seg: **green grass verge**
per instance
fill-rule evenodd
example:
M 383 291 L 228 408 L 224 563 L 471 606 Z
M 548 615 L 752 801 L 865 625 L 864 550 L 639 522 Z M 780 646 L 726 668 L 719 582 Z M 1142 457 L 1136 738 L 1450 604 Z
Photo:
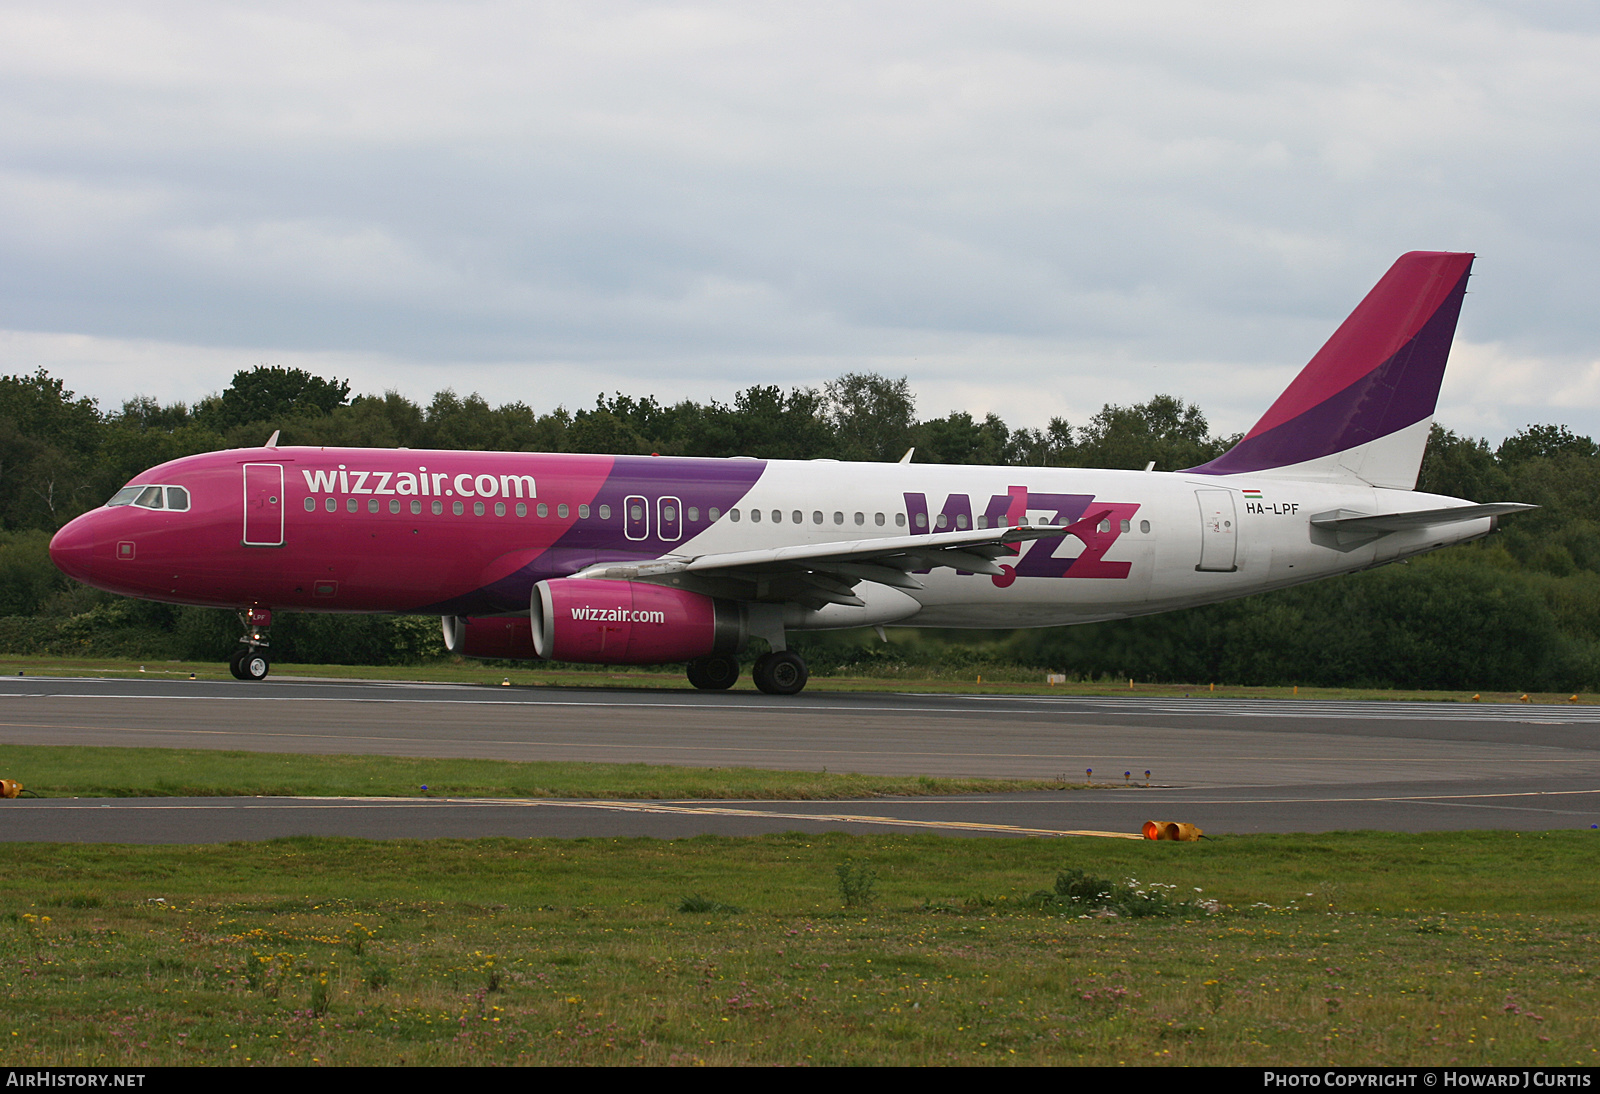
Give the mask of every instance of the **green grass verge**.
M 985 793 L 1066 788 L 1066 784 L 1031 780 L 872 775 L 745 768 L 699 768 L 662 765 L 448 759 L 362 755 L 315 755 L 184 749 L 0 745 L 0 777 L 20 781 L 27 791 L 43 797 L 246 796 L 384 796 L 564 798 L 825 800 L 868 796 Z
M 1043 674 L 1011 669 L 969 675 L 913 669 L 893 677 L 811 676 L 807 691 L 872 692 L 1221 698 L 1288 698 L 1342 700 L 1569 703 L 1586 704 L 1600 702 L 1600 694 L 1542 693 L 1296 687 L 1249 687 L 1218 684 L 1151 683 L 1131 681 L 1075 681 L 1062 685 L 1047 685 Z M 678 666 L 628 668 L 534 665 L 503 668 L 457 659 L 414 666 L 361 666 L 273 664 L 273 678 L 298 677 L 338 680 L 420 681 L 520 687 L 692 689 Z M 210 662 L 144 662 L 110 659 L 7 655 L 0 658 L 0 675 L 127 677 L 224 680 L 232 679 L 225 664 Z M 755 691 L 746 673 L 734 690 Z
M 1595 1065 L 1600 1038 L 1599 915 L 1591 897 L 1596 834 L 1515 834 L 1251 836 L 1195 845 L 791 835 L 744 839 L 371 842 L 312 838 L 197 848 L 0 844 L 0 869 L 15 882 L 0 892 L 0 1065 L 471 1064 L 1135 1063 L 1289 1065 Z M 1049 914 L 1027 900 L 1068 866 L 1219 901 L 1218 912 L 1135 919 Z M 871 875 L 874 901 L 845 909 L 837 868 L 849 861 L 857 883 Z

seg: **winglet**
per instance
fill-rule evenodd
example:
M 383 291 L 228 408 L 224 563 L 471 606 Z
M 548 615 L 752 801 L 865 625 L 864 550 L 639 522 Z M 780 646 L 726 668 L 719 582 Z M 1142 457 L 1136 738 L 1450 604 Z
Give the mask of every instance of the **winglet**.
M 1246 474 L 1351 482 L 1408 490 L 1414 488 L 1474 256 L 1470 253 L 1412 252 L 1401 256 L 1245 437 L 1225 454 L 1190 471 L 1215 475 Z

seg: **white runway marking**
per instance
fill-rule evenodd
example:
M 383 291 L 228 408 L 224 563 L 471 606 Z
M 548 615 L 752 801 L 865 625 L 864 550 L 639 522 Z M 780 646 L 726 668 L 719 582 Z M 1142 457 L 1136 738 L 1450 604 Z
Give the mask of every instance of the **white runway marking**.
M 1408 703 L 1273 700 L 1125 699 L 974 695 L 961 697 L 964 705 L 951 705 L 947 698 L 912 693 L 908 698 L 940 699 L 943 705 L 851 705 L 833 712 L 843 716 L 865 713 L 987 715 L 979 704 L 1014 704 L 1008 715 L 1055 718 L 1096 714 L 1115 716 L 1158 715 L 1162 717 L 1477 722 L 1483 721 L 1543 725 L 1600 725 L 1600 708 L 1500 704 Z M 731 700 L 685 701 L 584 699 L 574 700 L 526 696 L 505 699 L 481 697 L 483 689 L 467 685 L 419 685 L 437 690 L 452 689 L 465 693 L 459 698 L 433 697 L 324 696 L 240 694 L 225 695 L 140 694 L 136 693 L 0 692 L 0 698 L 211 702 L 233 704 L 242 702 L 540 707 L 717 712 L 815 716 L 827 709 L 811 704 L 787 707 L 774 703 Z

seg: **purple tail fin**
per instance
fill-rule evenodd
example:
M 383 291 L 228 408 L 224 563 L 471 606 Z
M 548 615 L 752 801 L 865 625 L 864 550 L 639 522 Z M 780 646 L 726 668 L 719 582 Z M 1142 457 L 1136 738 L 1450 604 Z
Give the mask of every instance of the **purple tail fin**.
M 1253 473 L 1284 477 L 1360 482 L 1401 489 L 1414 488 L 1474 255 L 1466 253 L 1412 252 L 1402 255 L 1245 437 L 1225 454 L 1190 471 L 1218 475 Z

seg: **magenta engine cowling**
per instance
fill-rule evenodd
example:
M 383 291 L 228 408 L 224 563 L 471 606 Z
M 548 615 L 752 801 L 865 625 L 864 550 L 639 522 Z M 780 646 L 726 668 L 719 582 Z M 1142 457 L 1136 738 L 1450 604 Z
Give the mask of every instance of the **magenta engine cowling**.
M 531 641 L 537 655 L 550 660 L 611 664 L 653 664 L 686 661 L 713 653 L 734 654 L 744 646 L 747 634 L 746 612 L 740 603 L 664 586 L 616 580 L 560 579 L 537 582 L 531 598 Z
M 527 660 L 537 659 L 539 655 L 534 648 L 530 620 L 525 616 L 504 616 L 471 618 L 455 616 L 444 616 L 442 622 L 446 647 L 451 652 L 475 658 Z

